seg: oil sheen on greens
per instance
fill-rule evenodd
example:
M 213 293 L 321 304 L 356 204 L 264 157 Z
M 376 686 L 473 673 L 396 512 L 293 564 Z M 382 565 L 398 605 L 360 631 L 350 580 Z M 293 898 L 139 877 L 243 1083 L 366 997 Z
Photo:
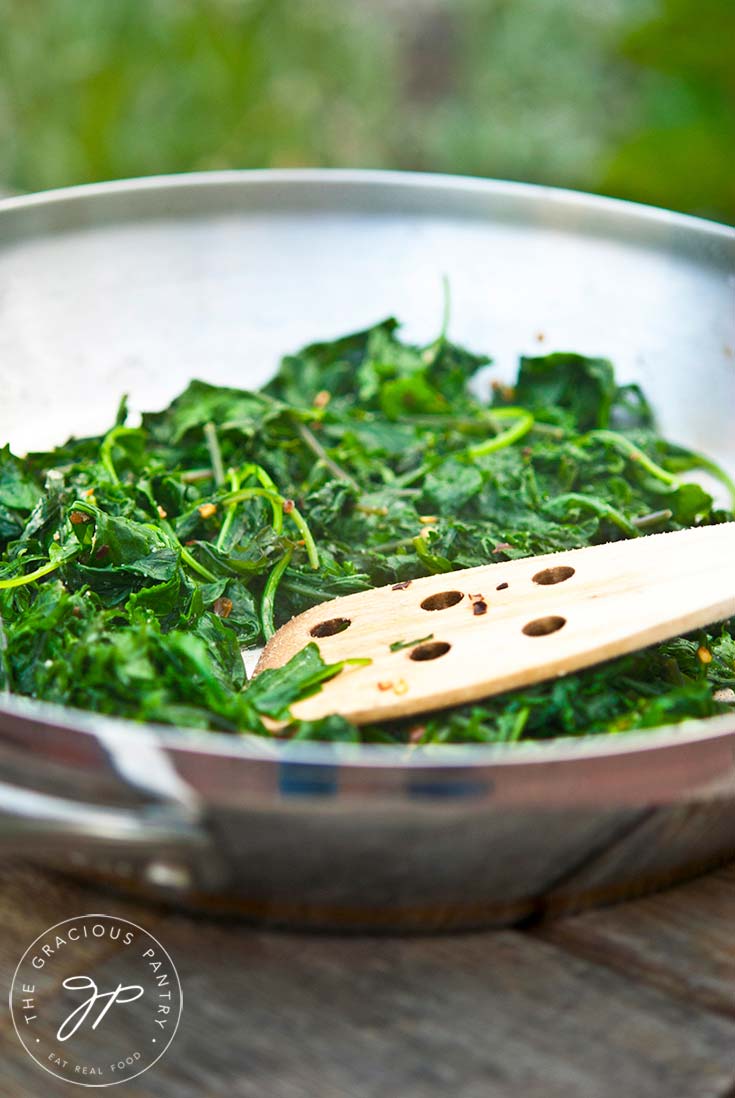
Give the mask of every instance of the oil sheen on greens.
M 733 484 L 706 459 L 665 441 L 656 432 L 648 404 L 637 386 L 617 386 L 609 361 L 565 353 L 522 359 L 514 389 L 479 382 L 470 390 L 472 376 L 489 361 L 450 343 L 443 335 L 424 348 L 399 341 L 396 322 L 388 319 L 371 330 L 313 346 L 284 359 L 276 377 L 258 393 L 193 382 L 165 411 L 144 416 L 140 427 L 127 427 L 125 403 L 107 436 L 80 440 L 21 460 L 0 449 L 0 690 L 138 720 L 268 735 L 263 717 L 289 720 L 289 707 L 340 669 L 324 665 L 313 643 L 284 667 L 246 683 L 239 649 L 262 643 L 285 619 L 323 600 L 432 573 L 731 519 L 686 472 L 705 468 L 732 492 Z M 735 695 L 735 623 L 731 622 L 549 683 L 416 720 L 358 730 L 337 715 L 315 723 L 291 722 L 279 736 L 389 742 L 498 742 L 639 729 L 727 711 Z

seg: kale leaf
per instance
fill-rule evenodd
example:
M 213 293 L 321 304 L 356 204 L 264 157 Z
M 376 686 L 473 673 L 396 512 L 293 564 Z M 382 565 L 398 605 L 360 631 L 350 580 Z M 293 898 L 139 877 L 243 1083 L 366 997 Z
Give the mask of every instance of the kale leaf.
M 246 683 L 240 649 L 263 643 L 288 617 L 329 598 L 432 573 L 732 519 L 687 472 L 702 468 L 735 496 L 734 483 L 711 461 L 659 436 L 646 397 L 636 385 L 618 386 L 610 361 L 568 353 L 521 359 L 516 386 L 486 385 L 484 369 L 491 360 L 450 343 L 444 332 L 426 347 L 402 342 L 395 319 L 366 330 L 285 357 L 275 377 L 258 393 L 194 381 L 165 411 L 143 415 L 141 426 L 128 426 L 125 400 L 109 433 L 20 458 L 0 449 L 0 690 L 143 721 L 305 739 L 410 743 L 493 742 L 619 732 L 725 712 L 735 701 L 735 629 L 733 621 L 537 686 L 413 720 L 357 729 L 337 715 L 318 722 L 294 722 L 289 709 L 337 672 L 311 644 L 286 665 Z

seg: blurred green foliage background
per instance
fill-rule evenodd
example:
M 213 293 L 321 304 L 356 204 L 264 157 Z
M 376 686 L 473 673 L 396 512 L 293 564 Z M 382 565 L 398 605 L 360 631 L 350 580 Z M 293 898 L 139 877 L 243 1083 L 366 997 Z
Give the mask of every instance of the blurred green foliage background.
M 731 163 L 735 124 L 735 0 L 0 0 L 0 186 L 23 191 L 118 177 L 214 168 L 311 165 L 381 167 L 459 172 L 526 180 L 593 190 L 735 221 L 735 172 Z

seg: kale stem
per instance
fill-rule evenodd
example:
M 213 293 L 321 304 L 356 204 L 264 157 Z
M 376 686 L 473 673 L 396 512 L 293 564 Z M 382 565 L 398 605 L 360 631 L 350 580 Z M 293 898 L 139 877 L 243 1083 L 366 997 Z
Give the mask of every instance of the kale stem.
M 560 504 L 565 512 L 568 504 L 586 509 L 610 521 L 630 537 L 637 537 L 639 532 L 631 521 L 617 509 L 596 498 L 577 493 L 567 493 L 554 498 L 543 508 L 546 512 L 556 516 Z
M 436 338 L 424 349 L 422 357 L 428 367 L 434 364 L 447 341 L 447 336 L 451 312 L 451 300 L 449 280 L 445 273 L 442 277 L 442 317 L 440 330 Z
M 664 509 L 655 511 L 642 516 L 631 519 L 632 525 L 639 529 L 643 529 L 669 521 L 673 516 L 673 512 L 669 509 Z
M 530 707 L 526 706 L 520 709 L 517 713 L 512 727 L 506 739 L 506 742 L 516 742 L 520 739 L 531 712 Z
M 138 428 L 130 428 L 119 425 L 113 428 L 105 437 L 100 446 L 100 459 L 103 466 L 106 470 L 114 483 L 119 484 L 120 480 L 115 467 L 112 457 L 112 448 L 117 439 L 122 436 L 127 435 L 139 434 Z
M 222 455 L 216 430 L 214 423 L 210 421 L 205 424 L 203 430 L 205 439 L 211 462 L 215 483 L 219 487 L 225 483 L 225 475 Z
M 203 565 L 199 563 L 187 549 L 179 544 L 179 549 L 182 560 L 193 570 L 210 582 L 216 582 L 217 578 L 212 572 Z
M 319 568 L 319 559 L 317 547 L 308 525 L 302 515 L 294 505 L 287 513 L 298 529 L 304 542 L 310 565 L 315 570 Z M 224 503 L 238 503 L 247 499 L 258 497 L 265 498 L 272 502 L 277 502 L 282 508 L 286 501 L 280 494 L 261 487 L 242 488 L 237 491 L 229 493 L 222 498 Z
M 535 421 L 531 431 L 546 435 L 556 440 L 560 440 L 564 438 L 565 433 L 564 428 L 542 422 Z
M 271 500 L 271 504 L 273 519 L 273 525 L 274 531 L 278 534 L 282 533 L 283 525 L 283 496 L 278 490 L 277 486 L 265 469 L 262 466 L 255 463 L 250 463 L 243 471 L 241 480 L 250 473 L 254 474 L 261 486 L 271 492 L 277 497 L 276 501 Z
M 524 436 L 534 426 L 534 417 L 529 410 L 519 407 L 509 407 L 505 408 L 492 409 L 492 416 L 497 419 L 518 419 L 514 425 L 485 442 L 469 448 L 466 452 L 469 457 L 473 459 L 498 451 L 514 443 Z
M 267 642 L 275 633 L 274 614 L 274 604 L 276 592 L 281 579 L 291 560 L 293 549 L 289 548 L 282 558 L 278 561 L 271 571 L 264 589 L 261 604 L 261 622 L 264 635 Z
M 185 483 L 194 483 L 207 480 L 212 479 L 212 469 L 198 469 L 194 470 L 185 471 L 180 474 L 180 479 Z
M 72 558 L 66 557 L 63 559 L 51 562 L 49 562 L 33 572 L 10 579 L 0 579 L 0 589 L 11 589 L 31 583 L 51 573 L 57 569 Z
M 275 499 L 269 497 L 272 513 L 272 524 L 275 533 L 280 535 L 283 528 L 283 499 L 275 483 L 263 467 L 255 463 L 248 463 L 238 472 L 233 470 L 229 471 L 231 491 L 225 499 L 226 503 L 232 493 L 238 491 L 243 480 L 250 476 L 254 475 L 262 487 L 274 495 Z M 233 520 L 238 500 L 230 503 L 226 517 L 217 540 L 217 549 L 221 547 L 230 528 Z
M 316 570 L 319 568 L 319 558 L 317 548 L 314 539 L 308 526 L 305 520 L 295 506 L 290 513 L 290 516 L 301 533 L 307 553 L 308 558 L 312 568 Z
M 233 522 L 235 513 L 238 505 L 234 503 L 228 506 L 226 515 L 216 541 L 216 549 L 221 550 L 228 535 Z M 239 476 L 235 470 L 230 469 L 229 474 L 230 486 L 232 491 L 237 491 L 240 485 Z
M 211 571 L 197 561 L 187 548 L 181 544 L 174 530 L 168 521 L 161 520 L 160 527 L 153 529 L 160 529 L 168 540 L 172 548 L 179 552 L 182 561 L 187 564 L 190 568 L 209 582 L 217 582 L 217 577 Z
M 408 548 L 414 545 L 414 536 L 383 543 L 371 547 L 372 552 L 385 554 L 390 553 L 403 548 Z
M 615 446 L 658 480 L 672 487 L 678 487 L 680 481 L 675 475 L 669 472 L 651 459 L 638 447 L 623 435 L 613 431 L 600 429 L 589 431 L 585 437 L 607 442 Z
M 405 420 L 412 426 L 431 429 L 442 428 L 455 429 L 467 433 L 485 432 L 487 423 L 491 421 L 492 417 L 490 412 L 479 412 L 474 417 L 439 414 L 423 415 L 412 415 Z
M 474 459 L 500 450 L 511 445 L 531 430 L 536 424 L 531 412 L 526 409 L 516 406 L 512 407 L 490 409 L 485 412 L 480 422 L 484 420 L 491 424 L 493 420 L 518 419 L 517 423 L 486 441 L 477 445 L 456 451 L 450 455 L 459 459 L 464 456 Z M 395 478 L 395 484 L 405 488 L 418 480 L 442 463 L 446 454 L 422 463 L 418 468 Z M 437 424 L 443 419 L 445 424 L 461 427 L 463 421 L 448 417 L 436 417 Z
M 292 420 L 301 439 L 322 463 L 336 478 L 344 481 L 359 491 L 360 487 L 353 477 L 333 460 L 310 429 L 298 418 L 292 416 Z
M 431 462 L 424 462 L 417 468 L 396 478 L 394 483 L 402 488 L 405 488 L 419 480 L 425 475 L 432 470 L 432 468 L 442 460 L 442 458 L 438 458 Z

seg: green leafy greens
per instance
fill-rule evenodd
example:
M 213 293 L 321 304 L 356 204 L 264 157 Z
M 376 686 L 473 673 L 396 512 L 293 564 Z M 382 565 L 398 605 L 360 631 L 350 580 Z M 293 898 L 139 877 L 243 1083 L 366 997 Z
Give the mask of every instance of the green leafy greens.
M 411 743 L 459 741 L 496 742 L 643 728 L 726 711 L 735 697 L 735 630 L 732 622 L 538 686 L 407 722 L 357 729 L 338 716 L 317 722 L 292 721 L 289 708 L 341 669 L 324 663 L 312 643 L 285 666 L 246 683 L 240 649 L 262 643 L 288 617 L 326 599 L 423 575 L 732 518 L 697 482 L 681 478 L 688 470 L 705 469 L 735 494 L 735 485 L 711 461 L 660 438 L 644 395 L 637 386 L 619 386 L 609 361 L 567 353 L 522 359 L 514 389 L 494 385 L 489 399 L 478 398 L 476 373 L 490 361 L 440 338 L 424 348 L 403 343 L 392 318 L 368 330 L 286 356 L 275 378 L 257 393 L 193 382 L 164 412 L 143 415 L 141 426 L 128 426 L 125 402 L 105 437 L 70 440 L 65 446 L 19 459 L 0 449 L 0 690 L 139 720 L 310 739 Z

